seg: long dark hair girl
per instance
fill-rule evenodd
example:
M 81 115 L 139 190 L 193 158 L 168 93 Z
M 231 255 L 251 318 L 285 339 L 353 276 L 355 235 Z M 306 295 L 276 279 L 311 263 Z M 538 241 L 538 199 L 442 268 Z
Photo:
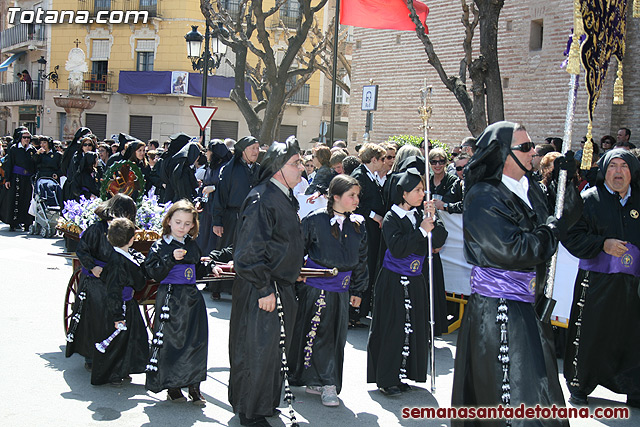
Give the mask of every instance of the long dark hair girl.
M 354 178 L 348 175 L 341 174 L 334 177 L 331 181 L 328 190 L 328 196 L 327 207 L 326 207 L 329 217 L 332 218 L 336 212 L 335 212 L 333 207 L 334 203 L 334 196 L 341 197 L 354 186 L 359 186 L 359 182 Z M 339 238 L 340 230 L 339 226 L 336 222 L 331 228 L 331 235 L 337 239 Z M 360 233 L 360 225 L 356 222 L 354 222 L 354 227 L 356 232 Z M 347 217 L 351 212 L 340 212 L 340 214 L 345 214 Z

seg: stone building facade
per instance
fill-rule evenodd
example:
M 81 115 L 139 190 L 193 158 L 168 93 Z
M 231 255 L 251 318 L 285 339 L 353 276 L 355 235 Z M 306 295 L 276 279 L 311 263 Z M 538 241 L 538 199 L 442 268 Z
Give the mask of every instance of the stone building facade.
M 350 143 L 361 142 L 365 125 L 365 113 L 359 109 L 363 86 L 369 84 L 370 79 L 379 86 L 378 110 L 374 113 L 371 142 L 382 142 L 391 135 L 402 134 L 423 135 L 418 110 L 420 102 L 419 90 L 425 78 L 433 88 L 430 138 L 453 144 L 470 135 L 462 110 L 455 98 L 441 82 L 434 68 L 429 64 L 422 44 L 414 32 L 378 30 L 355 28 L 354 33 L 354 44 L 349 129 Z M 523 123 L 536 143 L 548 136 L 563 137 L 570 76 L 561 66 L 564 59 L 563 55 L 572 26 L 573 1 L 568 0 L 506 1 L 500 17 L 498 48 L 504 96 L 505 119 Z M 628 127 L 632 130 L 631 140 L 640 142 L 640 19 L 633 19 L 629 13 L 624 66 L 624 105 L 613 105 L 613 86 L 617 64 L 612 60 L 609 74 L 595 113 L 593 134 L 595 141 L 607 134 L 614 135 L 620 126 Z M 431 39 L 445 69 L 450 74 L 458 74 L 463 53 L 464 28 L 460 21 L 462 14 L 460 2 L 432 1 L 427 22 Z M 587 129 L 586 90 L 580 85 L 572 138 L 575 148 Z M 474 59 L 478 54 L 479 26 L 474 37 Z

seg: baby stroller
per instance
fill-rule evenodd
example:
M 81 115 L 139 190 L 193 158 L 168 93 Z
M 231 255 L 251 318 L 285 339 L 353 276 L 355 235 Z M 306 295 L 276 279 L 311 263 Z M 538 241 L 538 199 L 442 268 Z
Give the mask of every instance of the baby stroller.
M 29 213 L 35 217 L 35 219 L 28 232 L 33 235 L 39 234 L 43 237 L 47 238 L 52 237 L 56 234 L 56 227 L 60 214 L 61 209 L 60 200 L 62 200 L 62 189 L 58 182 L 52 178 L 48 177 L 39 177 L 36 181 L 34 187 L 34 192 Z

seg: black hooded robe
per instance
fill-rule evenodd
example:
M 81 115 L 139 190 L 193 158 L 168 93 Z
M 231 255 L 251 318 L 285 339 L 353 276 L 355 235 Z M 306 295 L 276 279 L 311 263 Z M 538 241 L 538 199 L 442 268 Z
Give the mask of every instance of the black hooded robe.
M 559 408 L 566 406 L 559 382 L 551 324 L 540 322 L 532 304 L 514 299 L 483 296 L 472 291 L 458 336 L 451 405 L 455 407 L 493 407 L 507 403 L 512 407 L 518 407 L 521 403 L 531 408 L 538 404 L 544 407 L 555 405 Z M 465 185 L 468 189 L 464 202 L 464 223 L 465 259 L 474 266 L 519 272 L 536 273 L 534 292 L 538 295 L 542 292 L 547 262 L 556 250 L 557 242 L 554 231 L 547 224 L 549 216 L 544 193 L 537 183 L 529 178 L 528 198 L 532 209 L 501 182 L 504 163 L 509 151 L 515 123 L 499 122 L 488 127 L 479 139 L 477 151 L 465 170 Z M 452 420 L 452 426 L 505 426 L 505 419 L 475 420 Z M 553 426 L 568 425 L 567 419 L 538 420 L 537 425 Z M 512 419 L 513 426 L 534 425 L 535 421 Z M 496 321 L 502 310 L 506 310 L 504 323 Z M 505 375 L 503 362 L 498 358 L 503 355 L 507 371 Z
M 401 382 L 400 373 L 403 357 L 403 348 L 405 344 L 405 325 L 407 318 L 406 298 L 403 285 L 404 280 L 408 281 L 407 289 L 410 302 L 409 317 L 412 331 L 409 335 L 409 354 L 406 360 L 406 378 L 419 382 L 425 382 L 429 357 L 429 293 L 426 281 L 422 274 L 415 276 L 403 276 L 382 266 L 377 277 L 374 293 L 373 312 L 367 348 L 367 383 L 374 383 L 383 388 L 396 386 Z M 418 228 L 420 223 L 417 219 L 415 227 L 408 217 L 401 218 L 391 209 L 383 220 L 382 234 L 389 252 L 396 258 L 404 258 L 413 254 L 426 257 L 428 248 L 427 239 Z M 446 239 L 447 233 L 442 222 L 437 218 L 432 232 L 434 248 L 442 246 Z M 427 261 L 425 257 L 423 270 Z
M 313 262 L 326 268 L 336 268 L 341 272 L 352 271 L 351 278 L 345 292 L 325 291 L 301 282 L 297 289 L 299 306 L 288 359 L 290 366 L 290 381 L 292 385 L 320 386 L 335 385 L 339 394 L 342 386 L 344 351 L 348 328 L 350 295 L 361 297 L 368 284 L 366 228 L 362 217 L 353 220 L 361 223 L 357 232 L 353 221 L 349 218 L 345 218 L 338 240 L 331 233 L 331 219 L 324 208 L 311 213 L 302 220 L 302 225 L 305 251 Z M 318 310 L 316 304 L 321 294 L 326 304 L 320 313 L 320 323 L 314 329 L 312 321 Z M 308 343 L 308 334 L 315 329 L 316 334 L 310 355 L 305 355 L 305 348 Z
M 26 149 L 22 146 L 20 141 L 9 148 L 3 168 L 4 168 L 6 181 L 11 183 L 10 189 L 3 189 L 2 202 L 0 208 L 0 220 L 14 228 L 22 223 L 27 230 L 33 221 L 34 217 L 29 214 L 28 211 L 32 196 L 33 188 L 31 178 L 35 171 L 35 166 L 33 158 L 36 152 L 32 146 L 28 145 Z
M 588 271 L 580 267 L 576 280 L 567 336 L 567 343 L 564 361 L 564 375 L 571 391 L 575 390 L 588 395 L 600 384 L 616 393 L 626 394 L 637 402 L 640 401 L 640 298 L 638 294 L 640 277 L 631 274 Z M 640 194 L 637 186 L 632 184 L 631 195 L 623 207 L 618 195 L 610 193 L 602 182 L 583 193 L 584 207 L 582 218 L 569 231 L 568 238 L 562 242 L 572 254 L 581 259 L 594 258 L 600 254 L 605 240 L 609 238 L 620 239 L 640 248 Z M 611 150 L 603 160 L 607 162 L 601 166 L 605 171 L 609 161 L 616 157 L 622 157 Z M 639 172 L 631 159 L 626 159 L 632 174 L 632 183 Z
M 285 345 L 289 348 L 296 318 L 297 304 L 293 285 L 299 274 L 303 259 L 303 241 L 297 209 L 287 195 L 271 181 L 266 181 L 251 190 L 242 207 L 237 229 L 237 236 L 234 251 L 234 262 L 236 277 L 234 282 L 229 337 L 230 376 L 229 389 L 229 400 L 235 412 L 250 418 L 273 415 L 273 409 L 279 406 L 282 384 L 280 337 L 280 322 L 277 310 L 267 312 L 258 308 L 258 299 L 274 293 L 276 283 L 281 298 L 287 339 Z
M 192 203 L 197 194 L 198 183 L 195 177 L 195 171 L 191 167 L 200 155 L 200 149 L 198 144 L 194 143 L 189 143 L 182 148 L 178 153 L 168 160 L 167 169 L 169 176 L 165 190 L 164 196 L 165 200 L 175 202 L 185 198 Z
M 102 340 L 112 332 L 105 324 L 106 316 L 104 302 L 106 298 L 106 286 L 102 277 L 96 278 L 90 272 L 96 265 L 105 266 L 114 250 L 107 238 L 108 225 L 106 221 L 100 220 L 90 225 L 81 235 L 76 252 L 83 269 L 80 275 L 79 294 L 85 293 L 85 300 L 78 298 L 74 304 L 72 319 L 79 314 L 79 322 L 71 321 L 69 331 L 74 336 L 72 341 L 67 342 L 65 357 L 69 357 L 74 353 L 78 353 L 91 360 L 95 350 L 95 343 Z

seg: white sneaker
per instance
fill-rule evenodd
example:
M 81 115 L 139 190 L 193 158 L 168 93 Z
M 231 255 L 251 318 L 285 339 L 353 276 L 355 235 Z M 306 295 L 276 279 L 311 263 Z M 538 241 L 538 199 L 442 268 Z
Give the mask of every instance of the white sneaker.
M 323 391 L 323 387 L 321 386 L 306 386 L 306 393 L 311 394 L 317 395 L 321 395 Z
M 321 401 L 324 406 L 328 406 L 333 407 L 339 406 L 339 400 L 337 396 L 336 385 L 328 385 L 322 387 Z

